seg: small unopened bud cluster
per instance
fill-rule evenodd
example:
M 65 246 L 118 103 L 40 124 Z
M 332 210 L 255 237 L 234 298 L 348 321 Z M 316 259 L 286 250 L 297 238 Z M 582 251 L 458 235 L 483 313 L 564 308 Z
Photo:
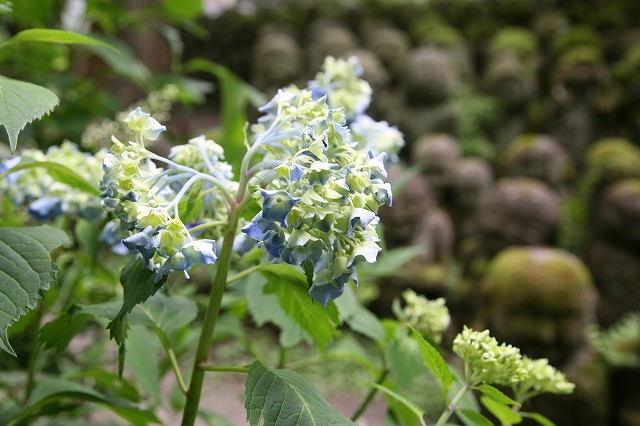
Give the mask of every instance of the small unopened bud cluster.
M 547 392 L 559 394 L 573 392 L 574 385 L 568 382 L 563 374 L 548 364 L 548 359 L 540 359 L 534 360 L 522 356 L 519 349 L 503 343 L 499 344 L 495 338 L 491 337 L 488 330 L 480 332 L 471 329 L 465 326 L 462 332 L 453 341 L 453 351 L 464 361 L 466 382 L 473 386 L 483 383 L 510 386 L 516 395 L 530 397 L 538 394 Z
M 543 393 L 568 394 L 573 392 L 575 385 L 567 381 L 565 375 L 549 364 L 548 360 L 544 358 L 533 360 L 525 356 L 522 360 L 520 369 L 524 378 L 516 386 L 516 392 L 521 395 L 526 394 L 539 394 Z
M 406 304 L 403 309 L 403 320 L 410 324 L 420 332 L 432 338 L 436 343 L 440 343 L 444 331 L 449 327 L 451 320 L 444 298 L 439 298 L 434 300 L 430 300 L 423 296 L 416 293 L 412 290 L 406 290 L 402 295 Z

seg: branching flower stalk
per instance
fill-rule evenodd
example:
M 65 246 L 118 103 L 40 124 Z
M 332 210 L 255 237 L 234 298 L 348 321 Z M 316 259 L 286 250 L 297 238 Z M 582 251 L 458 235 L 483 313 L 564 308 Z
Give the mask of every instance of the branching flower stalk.
M 113 137 L 113 145 L 104 160 L 104 175 L 101 185 L 102 205 L 117 216 L 107 228 L 105 239 L 116 243 L 121 233 L 124 248 L 137 252 L 148 268 L 156 273 L 156 283 L 170 272 L 179 271 L 185 273 L 195 264 L 217 264 L 186 394 L 182 425 L 193 425 L 197 416 L 205 371 L 223 371 L 207 363 L 224 290 L 229 283 L 254 271 L 243 271 L 229 278 L 232 256 L 257 245 L 262 248 L 268 261 L 301 267 L 311 283 L 310 296 L 324 306 L 342 294 L 345 283 L 358 281 L 357 265 L 363 261 L 374 262 L 380 249 L 376 228 L 378 207 L 391 203 L 391 187 L 384 180 L 387 166 L 403 145 L 402 134 L 385 122 L 375 122 L 363 113 L 370 101 L 371 88 L 360 76 L 361 70 L 357 61 L 328 58 L 321 73 L 304 90 L 293 86 L 280 90 L 274 98 L 260 110 L 264 114 L 244 138 L 248 149 L 242 161 L 238 182 L 234 181 L 230 165 L 224 162 L 222 147 L 203 136 L 189 140 L 189 144 L 173 147 L 167 159 L 145 149 L 145 140 L 155 140 L 166 128 L 138 107 L 123 120 L 136 136 L 126 144 Z M 261 206 L 260 212 L 248 223 L 242 212 L 251 203 Z

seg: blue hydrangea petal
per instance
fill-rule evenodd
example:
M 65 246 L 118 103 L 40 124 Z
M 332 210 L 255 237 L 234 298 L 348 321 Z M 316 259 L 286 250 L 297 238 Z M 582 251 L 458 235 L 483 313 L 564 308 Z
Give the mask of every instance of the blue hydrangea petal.
M 212 264 L 217 260 L 217 256 L 215 252 L 216 243 L 214 240 L 206 239 L 201 240 L 196 240 L 184 244 L 181 250 L 186 260 L 188 267 L 190 267 L 194 264 Z
M 142 231 L 132 235 L 129 237 L 122 240 L 124 246 L 131 250 L 137 250 L 142 255 L 146 265 L 148 266 L 150 260 L 156 252 L 156 250 L 160 242 L 158 237 L 155 233 L 155 228 L 149 226 Z
M 63 214 L 63 200 L 58 197 L 44 197 L 46 198 L 41 198 L 31 203 L 28 207 L 28 211 L 31 216 L 38 220 L 47 220 Z
M 300 202 L 300 198 L 293 198 L 288 192 L 281 190 L 276 190 L 274 191 L 262 191 L 262 195 L 264 199 L 262 213 L 262 218 L 278 222 L 284 227 L 287 228 L 287 217 L 296 203 Z
M 376 218 L 376 214 L 369 210 L 361 208 L 355 208 L 351 211 L 347 234 L 349 237 L 353 236 L 353 229 L 358 228 L 363 229 Z

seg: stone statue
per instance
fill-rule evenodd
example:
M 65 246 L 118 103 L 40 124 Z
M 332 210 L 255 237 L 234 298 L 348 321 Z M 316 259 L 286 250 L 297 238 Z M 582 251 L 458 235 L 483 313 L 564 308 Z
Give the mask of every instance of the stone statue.
M 520 348 L 523 353 L 533 358 L 547 358 L 551 364 L 565 373 L 569 381 L 575 383 L 576 388 L 573 394 L 565 396 L 554 395 L 550 398 L 543 396 L 532 399 L 525 411 L 538 411 L 560 424 L 567 425 L 573 424 L 608 425 L 608 388 L 604 367 L 586 338 L 586 326 L 592 322 L 597 294 L 587 267 L 580 259 L 565 251 L 546 247 L 532 246 L 504 249 L 489 264 L 483 284 L 483 290 L 486 301 L 486 313 L 487 325 L 497 339 Z
M 460 149 L 456 140 L 451 135 L 440 133 L 423 135 L 413 143 L 411 150 L 411 162 L 422 165 L 422 174 L 433 188 L 439 201 L 443 201 L 448 197 L 452 187 L 452 172 L 454 165 L 460 157 Z

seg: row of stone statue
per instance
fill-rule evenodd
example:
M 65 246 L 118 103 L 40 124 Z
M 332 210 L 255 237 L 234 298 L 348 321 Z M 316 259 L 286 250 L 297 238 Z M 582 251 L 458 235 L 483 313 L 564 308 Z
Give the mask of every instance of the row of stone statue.
M 478 328 L 489 328 L 496 337 L 519 347 L 530 356 L 547 358 L 568 373 L 578 386 L 576 396 L 564 400 L 556 411 L 585 414 L 584 422 L 559 424 L 608 424 L 612 416 L 618 416 L 615 424 L 634 425 L 638 418 L 637 404 L 625 405 L 631 394 L 640 397 L 626 379 L 619 389 L 610 390 L 605 369 L 586 339 L 586 325 L 593 323 L 608 327 L 629 313 L 640 310 L 640 148 L 623 139 L 602 139 L 591 145 L 584 158 L 582 174 L 577 175 L 570 158 L 555 139 L 547 135 L 523 135 L 515 139 L 501 154 L 495 166 L 479 157 L 462 157 L 456 138 L 446 134 L 429 134 L 419 138 L 411 147 L 411 168 L 400 164 L 391 170 L 390 179 L 395 185 L 393 207 L 380 211 L 387 248 L 415 246 L 419 253 L 397 276 L 386 279 L 372 308 L 382 311 L 407 287 L 433 297 L 446 296 L 458 326 L 475 323 Z M 614 411 L 609 413 L 608 398 L 619 398 Z M 459 268 L 457 279 L 451 280 L 451 265 Z M 555 407 L 551 401 L 543 400 L 545 407 Z
M 263 25 L 256 35 L 251 54 L 251 83 L 270 95 L 285 84 L 305 82 L 317 71 L 326 55 L 340 57 L 357 56 L 363 65 L 364 77 L 374 88 L 373 101 L 368 113 L 398 126 L 410 144 L 425 133 L 441 132 L 458 134 L 465 121 L 476 116 L 477 127 L 486 132 L 498 152 L 520 134 L 531 131 L 553 135 L 576 165 L 580 163 L 588 146 L 597 138 L 614 135 L 634 138 L 640 134 L 635 118 L 640 111 L 640 86 L 636 77 L 640 68 L 640 34 L 635 30 L 619 31 L 614 38 L 605 38 L 591 27 L 570 22 L 558 9 L 544 10 L 532 17 L 528 27 L 510 26 L 498 28 L 489 39 L 471 40 L 450 23 L 433 13 L 415 19 L 411 28 L 398 28 L 394 23 L 377 19 L 364 20 L 355 26 L 336 19 L 318 18 L 305 27 L 304 35 L 281 24 Z M 496 101 L 486 107 L 492 111 L 475 111 L 467 99 L 474 96 L 484 96 Z

